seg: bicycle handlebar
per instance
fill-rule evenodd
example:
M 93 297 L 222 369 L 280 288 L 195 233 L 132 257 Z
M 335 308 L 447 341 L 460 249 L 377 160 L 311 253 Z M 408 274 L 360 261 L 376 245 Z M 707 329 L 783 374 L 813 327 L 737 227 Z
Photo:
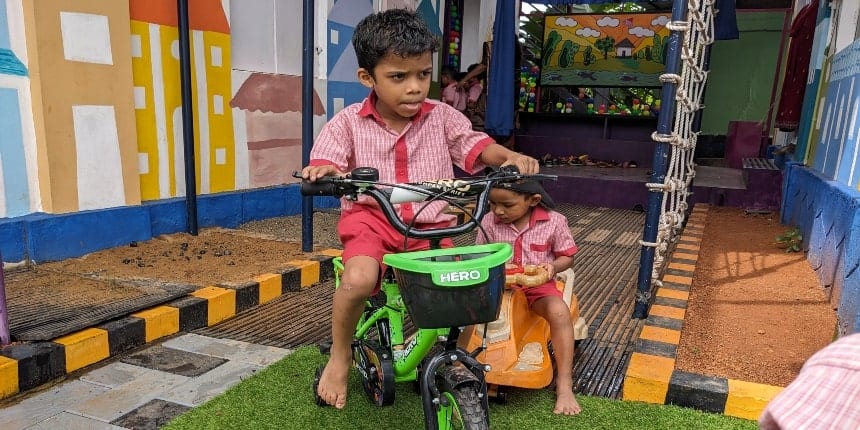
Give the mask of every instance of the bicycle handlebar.
M 557 180 L 557 175 L 533 174 L 520 174 L 515 166 L 506 166 L 485 176 L 414 183 L 396 184 L 383 183 L 378 180 L 378 170 L 374 168 L 360 167 L 343 176 L 327 176 L 312 182 L 303 180 L 301 186 L 301 195 L 344 197 L 354 201 L 362 194 L 368 195 L 375 200 L 391 225 L 402 234 L 407 237 L 422 239 L 438 239 L 455 236 L 469 232 L 478 226 L 480 221 L 488 210 L 489 193 L 494 183 L 501 182 L 510 182 L 527 179 L 544 180 Z M 434 201 L 440 199 L 462 207 L 459 203 L 470 200 L 478 201 L 468 221 L 455 226 L 418 230 L 407 224 L 397 215 L 394 204 L 410 202 Z M 293 177 L 302 177 L 297 171 Z

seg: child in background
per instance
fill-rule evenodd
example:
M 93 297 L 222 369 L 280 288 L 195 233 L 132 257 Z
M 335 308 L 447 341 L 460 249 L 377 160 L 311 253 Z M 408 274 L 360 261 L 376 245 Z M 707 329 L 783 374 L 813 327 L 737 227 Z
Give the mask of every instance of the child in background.
M 484 131 L 484 121 L 486 109 L 486 94 L 483 83 L 486 78 L 486 67 L 482 64 L 473 64 L 468 67 L 465 75 L 461 76 L 457 85 L 466 92 L 466 107 L 465 112 L 473 126 L 473 130 Z
M 581 410 L 573 391 L 574 334 L 569 308 L 555 284 L 554 275 L 573 266 L 573 256 L 578 250 L 565 217 L 560 213 L 553 211 L 554 203 L 538 181 L 530 180 L 514 183 L 498 183 L 490 193 L 490 213 L 484 217 L 481 224 L 486 234 L 478 233 L 475 243 L 501 242 L 510 243 L 515 250 L 511 262 L 520 266 L 529 264 L 541 266 L 550 275 L 550 281 L 541 285 L 522 289 L 533 312 L 542 317 L 549 323 L 553 348 L 556 361 L 556 399 L 554 414 L 577 415 Z
M 465 112 L 466 108 L 466 91 L 457 87 L 457 81 L 458 72 L 451 66 L 447 65 L 441 68 L 440 73 L 440 78 L 442 86 L 442 92 L 441 101 L 453 107 L 461 112 Z
M 433 68 L 433 53 L 438 49 L 438 41 L 419 14 L 402 9 L 391 9 L 365 17 L 355 28 L 352 40 L 359 66 L 357 73 L 359 82 L 372 91 L 363 102 L 344 107 L 323 127 L 311 151 L 310 163 L 302 171 L 303 179 L 313 182 L 327 175 L 341 175 L 357 167 L 373 167 L 379 169 L 379 179 L 384 182 L 417 182 L 454 177 L 453 164 L 470 173 L 480 172 L 485 166 L 514 165 L 523 173 L 532 174 L 539 170 L 537 159 L 508 150 L 483 133 L 473 131 L 468 120 L 451 106 L 427 99 Z M 386 271 L 381 259 L 386 253 L 428 249 L 428 240 L 409 239 L 405 247 L 403 236 L 392 227 L 373 200 L 360 198 L 356 201 L 341 199 L 341 218 L 336 229 L 343 244 L 342 257 L 344 264 L 340 287 L 334 291 L 332 306 L 332 342 L 329 359 L 320 377 L 317 393 L 325 402 L 340 409 L 346 405 L 348 376 L 352 360 L 352 337 L 367 298 L 378 291 L 380 275 Z M 417 229 L 436 228 L 450 225 L 455 217 L 445 213 L 448 204 L 442 200 L 420 204 L 406 203 L 397 206 L 398 215 L 406 224 L 414 222 Z

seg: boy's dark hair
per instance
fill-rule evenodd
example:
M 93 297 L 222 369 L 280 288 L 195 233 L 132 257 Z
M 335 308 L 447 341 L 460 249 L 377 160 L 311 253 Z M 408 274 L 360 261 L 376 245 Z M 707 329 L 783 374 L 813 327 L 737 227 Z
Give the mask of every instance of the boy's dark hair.
M 434 53 L 438 48 L 438 43 L 436 38 L 425 22 L 417 13 L 402 9 L 392 9 L 369 15 L 361 20 L 355 29 L 352 40 L 359 66 L 372 74 L 375 67 L 381 59 L 390 53 L 405 58 L 421 55 L 427 52 Z
M 453 80 L 457 80 L 459 73 L 453 66 L 447 65 L 440 67 L 440 76 L 447 76 Z

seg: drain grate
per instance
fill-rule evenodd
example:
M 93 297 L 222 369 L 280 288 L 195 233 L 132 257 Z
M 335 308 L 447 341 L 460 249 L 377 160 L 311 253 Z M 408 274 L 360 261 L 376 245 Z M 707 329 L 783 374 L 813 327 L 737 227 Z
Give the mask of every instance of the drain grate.
M 742 167 L 746 169 L 771 170 L 780 170 L 771 159 L 763 158 L 742 158 Z
M 75 275 L 57 273 L 36 268 L 8 271 L 5 278 L 10 332 L 15 341 L 46 341 L 122 316 L 181 297 L 194 290 L 193 286 L 149 280 L 122 281 L 93 279 Z

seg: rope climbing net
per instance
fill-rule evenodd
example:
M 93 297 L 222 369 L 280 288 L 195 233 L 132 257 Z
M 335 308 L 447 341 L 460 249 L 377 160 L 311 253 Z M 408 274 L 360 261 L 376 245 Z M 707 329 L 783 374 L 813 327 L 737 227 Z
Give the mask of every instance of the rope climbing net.
M 664 85 L 675 84 L 674 122 L 670 134 L 654 132 L 651 138 L 656 142 L 669 144 L 669 155 L 668 166 L 663 182 L 645 184 L 651 192 L 663 193 L 662 204 L 655 242 L 639 242 L 644 246 L 655 247 L 654 260 L 651 273 L 652 283 L 661 286 L 659 276 L 662 270 L 671 243 L 675 241 L 682 229 L 688 207 L 687 200 L 695 173 L 694 154 L 698 133 L 692 129 L 696 113 L 703 107 L 701 101 L 707 78 L 706 49 L 714 40 L 714 0 L 687 0 L 688 8 L 686 21 L 674 21 L 667 23 L 667 29 L 681 33 L 683 42 L 680 49 L 680 73 L 664 73 L 660 78 Z M 672 112 L 661 112 L 661 114 L 672 115 Z

